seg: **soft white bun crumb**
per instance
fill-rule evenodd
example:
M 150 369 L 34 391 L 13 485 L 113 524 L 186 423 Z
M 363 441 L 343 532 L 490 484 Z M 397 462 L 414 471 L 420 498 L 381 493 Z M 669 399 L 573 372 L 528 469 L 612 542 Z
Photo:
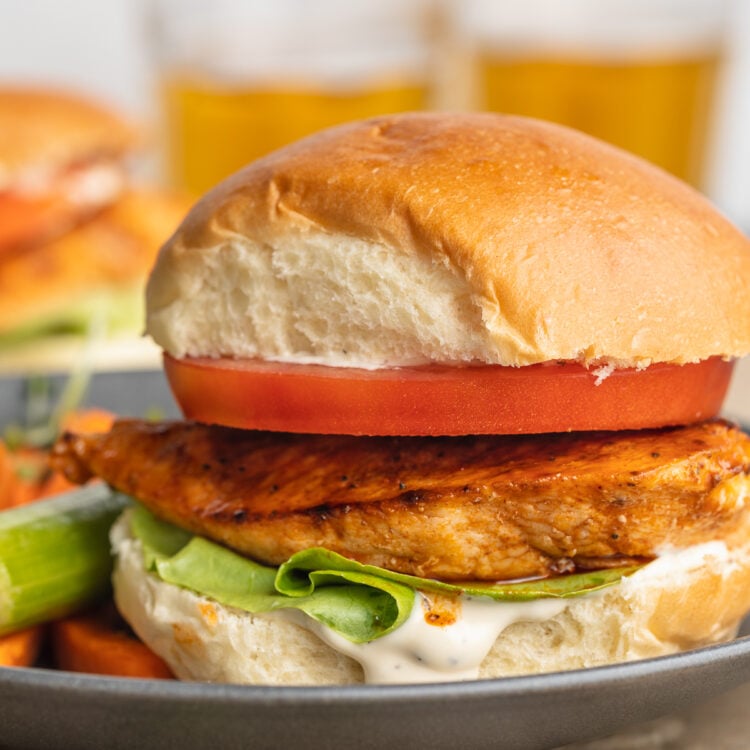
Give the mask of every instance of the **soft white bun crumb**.
M 200 263 L 191 263 L 174 273 L 173 282 L 182 288 L 167 307 L 150 309 L 149 329 L 150 334 L 174 356 L 231 354 L 236 357 L 368 367 L 384 363 L 417 364 L 429 361 L 477 361 L 499 356 L 481 317 L 465 279 L 446 264 L 434 263 L 429 257 L 403 255 L 382 244 L 310 229 L 302 235 L 291 233 L 274 248 L 244 237 L 229 237 L 226 243 L 204 251 Z
M 559 671 L 665 655 L 731 638 L 750 601 L 750 558 L 747 547 L 730 551 L 723 542 L 713 542 L 665 555 L 615 587 L 587 597 L 571 599 L 562 613 L 541 622 L 516 622 L 503 631 L 480 666 L 479 678 Z M 365 679 L 361 665 L 325 644 L 310 631 L 274 613 L 253 615 L 228 607 L 162 581 L 144 570 L 140 542 L 131 536 L 125 516 L 113 526 L 112 539 L 117 561 L 114 576 L 115 600 L 121 613 L 145 643 L 165 660 L 178 678 L 189 680 L 274 685 L 315 685 L 361 683 Z

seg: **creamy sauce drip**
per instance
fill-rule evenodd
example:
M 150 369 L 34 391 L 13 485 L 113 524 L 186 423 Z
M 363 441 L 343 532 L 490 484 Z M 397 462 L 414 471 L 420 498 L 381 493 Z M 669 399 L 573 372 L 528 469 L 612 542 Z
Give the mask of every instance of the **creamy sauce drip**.
M 355 644 L 300 612 L 288 611 L 283 613 L 297 624 L 312 631 L 328 645 L 360 663 L 363 668 L 366 683 L 414 683 L 439 682 L 477 679 L 480 665 L 499 635 L 508 627 L 516 622 L 541 621 L 554 617 L 566 608 L 567 602 L 559 599 L 543 599 L 525 602 L 497 602 L 489 598 L 463 595 L 456 600 L 456 617 L 451 624 L 437 625 L 427 621 L 431 607 L 429 599 L 417 591 L 413 609 L 407 621 L 395 631 L 368 643 Z

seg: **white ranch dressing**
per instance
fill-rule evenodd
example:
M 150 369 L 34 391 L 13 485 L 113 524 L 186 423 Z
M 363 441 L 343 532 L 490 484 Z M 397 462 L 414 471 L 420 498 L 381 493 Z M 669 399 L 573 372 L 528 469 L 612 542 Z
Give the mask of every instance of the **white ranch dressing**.
M 411 614 L 401 627 L 382 637 L 367 643 L 353 643 L 324 625 L 298 611 L 287 611 L 283 613 L 297 624 L 310 630 L 328 645 L 360 663 L 363 668 L 366 683 L 378 684 L 439 682 L 477 679 L 480 665 L 499 635 L 513 623 L 526 621 L 541 621 L 554 617 L 566 608 L 567 602 L 559 599 L 542 599 L 524 602 L 498 602 L 489 598 L 463 595 L 458 598 L 458 609 L 455 622 L 445 625 L 430 624 L 424 617 L 428 608 L 426 596 L 417 591 Z

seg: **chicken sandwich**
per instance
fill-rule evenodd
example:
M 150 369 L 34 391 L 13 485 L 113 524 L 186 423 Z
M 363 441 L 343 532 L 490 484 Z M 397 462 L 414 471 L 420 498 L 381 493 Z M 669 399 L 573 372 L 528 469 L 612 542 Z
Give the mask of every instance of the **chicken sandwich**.
M 95 475 L 137 500 L 113 529 L 116 602 L 135 630 L 182 678 L 272 684 L 305 684 L 455 680 L 583 667 L 671 653 L 730 637 L 750 605 L 750 438 L 718 417 L 734 359 L 750 351 L 750 242 L 693 189 L 635 157 L 577 132 L 531 119 L 485 114 L 412 114 L 367 120 L 324 131 L 261 159 L 219 185 L 198 203 L 161 252 L 147 289 L 148 331 L 165 352 L 165 371 L 188 422 L 119 421 L 106 435 L 67 434 L 56 447 L 55 460 L 77 482 Z

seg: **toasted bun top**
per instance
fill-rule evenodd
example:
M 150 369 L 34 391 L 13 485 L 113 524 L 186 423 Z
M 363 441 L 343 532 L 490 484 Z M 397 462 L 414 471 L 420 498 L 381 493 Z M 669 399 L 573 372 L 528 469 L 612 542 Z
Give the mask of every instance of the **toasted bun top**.
M 95 158 L 118 156 L 134 144 L 136 132 L 116 114 L 101 106 L 76 95 L 39 89 L 6 88 L 0 88 L 0 189 L 7 187 L 21 174 L 28 170 L 41 170 L 60 169 L 72 164 Z
M 650 164 L 576 131 L 531 119 L 502 115 L 421 113 L 376 118 L 323 131 L 259 160 L 220 184 L 198 203 L 161 254 L 148 289 L 149 332 L 173 355 L 258 356 L 270 359 L 378 366 L 428 360 L 490 362 L 516 366 L 557 359 L 644 366 L 653 361 L 683 363 L 715 355 L 738 356 L 750 352 L 750 242 L 694 190 Z

